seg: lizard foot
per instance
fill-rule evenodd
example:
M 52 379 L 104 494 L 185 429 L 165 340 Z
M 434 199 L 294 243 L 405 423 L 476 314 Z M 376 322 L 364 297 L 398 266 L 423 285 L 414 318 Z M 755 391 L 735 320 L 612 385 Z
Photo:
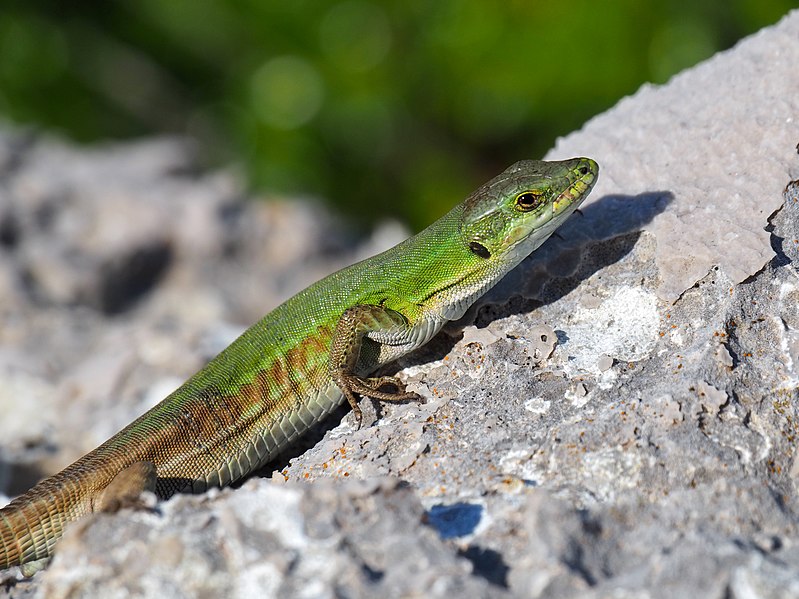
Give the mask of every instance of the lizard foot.
M 120 472 L 116 476 L 101 493 L 93 505 L 93 511 L 111 513 L 127 507 L 141 509 L 146 507 L 145 503 L 141 501 L 141 493 L 145 491 L 155 492 L 156 484 L 156 469 L 154 463 L 147 461 L 140 461 L 132 464 Z
M 367 378 L 362 378 L 351 375 L 342 374 L 337 382 L 342 390 L 350 405 L 357 421 L 357 428 L 361 429 L 363 414 L 359 405 L 357 396 L 367 397 L 380 401 L 396 402 L 413 401 L 424 401 L 423 397 L 416 393 L 406 391 L 405 384 L 395 377 L 388 376 Z

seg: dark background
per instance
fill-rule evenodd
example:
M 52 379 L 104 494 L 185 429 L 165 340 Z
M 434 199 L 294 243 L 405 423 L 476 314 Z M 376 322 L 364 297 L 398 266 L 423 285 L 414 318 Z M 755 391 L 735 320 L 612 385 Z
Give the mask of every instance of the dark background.
M 443 213 L 473 188 L 520 158 L 539 158 L 562 136 L 647 82 L 662 83 L 677 72 L 713 55 L 799 6 L 796 0 L 727 0 L 652 2 L 637 0 L 486 1 L 246 0 L 84 0 L 80 2 L 4 0 L 0 13 L 0 118 L 41 128 L 81 142 L 131 138 L 165 132 L 185 134 L 197 139 L 207 165 L 244 164 L 252 187 L 258 191 L 320 196 L 365 224 L 385 215 L 396 215 L 417 229 Z

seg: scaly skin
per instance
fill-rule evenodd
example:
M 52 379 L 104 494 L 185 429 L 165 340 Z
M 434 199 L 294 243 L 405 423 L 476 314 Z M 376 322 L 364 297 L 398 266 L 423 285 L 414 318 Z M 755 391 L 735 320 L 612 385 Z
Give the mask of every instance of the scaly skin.
M 459 318 L 474 301 L 542 243 L 588 195 L 598 175 L 598 165 L 588 158 L 578 158 L 560 162 L 520 161 L 483 186 L 430 227 L 388 251 L 337 272 L 307 288 L 264 317 L 167 398 L 89 454 L 26 492 L 0 511 L 0 569 L 48 559 L 66 524 L 88 513 L 112 509 L 136 498 L 143 489 L 153 489 L 160 498 L 232 483 L 275 458 L 289 444 L 347 400 L 360 420 L 358 395 L 389 401 L 418 398 L 393 377 L 365 378 L 377 368 L 427 343 L 447 321 Z

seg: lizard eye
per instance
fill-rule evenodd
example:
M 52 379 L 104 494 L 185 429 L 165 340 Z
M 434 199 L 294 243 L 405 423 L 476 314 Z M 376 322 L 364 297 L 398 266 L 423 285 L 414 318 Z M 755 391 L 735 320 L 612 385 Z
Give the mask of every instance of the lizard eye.
M 525 212 L 533 210 L 541 205 L 543 201 L 543 194 L 538 193 L 536 192 L 528 191 L 520 194 L 516 197 L 516 205 L 518 209 Z

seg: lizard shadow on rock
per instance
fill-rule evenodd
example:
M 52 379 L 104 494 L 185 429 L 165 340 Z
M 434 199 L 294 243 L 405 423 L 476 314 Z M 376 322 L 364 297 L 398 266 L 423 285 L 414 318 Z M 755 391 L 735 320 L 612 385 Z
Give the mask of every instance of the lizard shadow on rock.
M 668 191 L 652 191 L 633 196 L 615 195 L 604 196 L 570 217 L 553 236 L 473 305 L 461 319 L 448 326 L 427 345 L 388 366 L 394 372 L 403 368 L 443 359 L 462 337 L 462 327 L 473 324 L 479 328 L 484 328 L 494 321 L 511 315 L 529 313 L 538 308 L 560 300 L 597 272 L 623 259 L 633 248 L 641 235 L 643 226 L 665 210 L 675 197 Z
M 670 191 L 652 191 L 633 196 L 607 195 L 593 202 L 571 217 L 558 229 L 558 235 L 551 238 L 506 276 L 459 320 L 447 327 L 423 347 L 381 369 L 376 375 L 393 374 L 402 369 L 443 359 L 461 338 L 463 326 L 474 324 L 482 329 L 495 320 L 514 314 L 528 313 L 537 308 L 559 300 L 596 272 L 619 261 L 632 250 L 641 234 L 643 226 L 664 210 L 675 199 Z M 344 405 L 300 439 L 297 444 L 260 470 L 257 474 L 267 475 L 288 465 L 290 460 L 298 456 L 321 440 L 326 431 L 336 427 L 350 411 L 349 406 Z M 533 288 L 539 286 L 535 296 L 520 296 L 517 290 Z M 365 409 L 364 426 L 368 426 L 369 416 L 366 401 L 360 404 Z M 375 417 L 380 418 L 381 411 L 379 403 L 373 402 Z

